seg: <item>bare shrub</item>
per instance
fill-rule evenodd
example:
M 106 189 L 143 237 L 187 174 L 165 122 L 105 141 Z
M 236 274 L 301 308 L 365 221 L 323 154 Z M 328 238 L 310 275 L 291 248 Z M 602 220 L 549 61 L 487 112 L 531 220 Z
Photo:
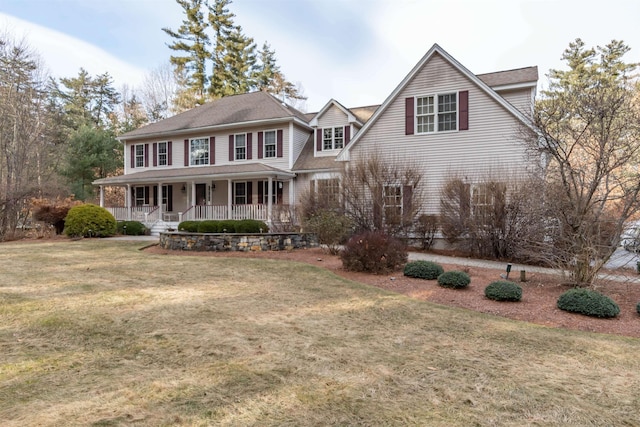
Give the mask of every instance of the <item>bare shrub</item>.
M 381 231 L 366 231 L 350 238 L 340 256 L 345 270 L 352 271 L 361 271 L 379 274 L 397 270 L 407 261 L 408 255 L 405 246 L 401 241 L 390 236 Z

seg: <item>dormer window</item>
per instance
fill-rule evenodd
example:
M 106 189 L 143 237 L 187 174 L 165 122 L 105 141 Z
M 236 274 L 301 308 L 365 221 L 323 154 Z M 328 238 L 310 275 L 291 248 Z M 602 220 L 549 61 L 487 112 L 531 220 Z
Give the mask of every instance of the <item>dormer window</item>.
M 342 149 L 344 146 L 344 127 L 333 127 L 331 128 L 323 128 L 323 150 L 329 150 Z

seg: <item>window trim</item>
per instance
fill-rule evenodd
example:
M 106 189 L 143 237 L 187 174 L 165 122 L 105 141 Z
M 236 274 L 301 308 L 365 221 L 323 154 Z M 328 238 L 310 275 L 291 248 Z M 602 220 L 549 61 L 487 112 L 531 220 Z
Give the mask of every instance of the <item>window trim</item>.
M 382 203 L 382 207 L 384 222 L 390 224 L 401 223 L 404 217 L 404 186 L 401 184 L 386 184 L 383 186 Z M 390 219 L 387 211 L 388 209 L 392 209 L 396 210 L 394 217 Z M 388 194 L 387 190 L 391 188 L 396 189 L 395 194 Z M 388 203 L 391 197 L 395 203 Z
M 169 152 L 168 147 L 168 141 L 157 142 L 157 165 L 160 166 L 168 166 L 168 156 Z M 161 148 L 164 144 L 165 153 L 161 153 Z M 162 163 L 161 159 L 163 154 L 164 156 L 164 163 Z
M 233 181 L 233 205 L 244 205 L 248 204 L 248 186 L 247 181 Z M 237 187 L 241 183 L 244 187 L 244 203 L 238 203 L 237 200 L 238 195 L 237 194 Z
M 458 132 L 460 127 L 458 122 L 460 115 L 460 91 L 440 92 L 422 95 L 414 97 L 414 134 L 418 134 L 422 135 L 426 134 Z M 454 94 L 456 107 L 454 111 L 440 111 L 440 102 L 439 98 L 442 96 L 449 96 Z M 427 98 L 433 98 L 433 113 L 424 114 L 419 114 L 419 110 L 418 101 Z M 443 116 L 447 114 L 455 114 L 453 122 L 455 129 L 439 130 L 440 121 L 440 116 Z M 421 117 L 426 117 L 428 116 L 433 117 L 433 130 L 429 131 L 420 131 L 419 129 Z
M 274 159 L 272 158 L 277 158 L 277 129 L 271 129 L 273 130 L 269 130 L 263 131 L 263 137 L 262 135 L 263 141 L 263 158 Z M 273 155 L 268 157 L 267 152 L 268 154 L 267 145 L 267 134 L 269 133 L 273 133 L 273 144 L 269 144 L 269 145 L 273 145 Z
M 134 155 L 135 157 L 134 162 L 135 168 L 141 168 L 145 167 L 145 144 L 135 144 L 134 147 Z M 138 152 L 139 147 L 141 149 L 141 153 Z
M 328 127 L 323 127 L 321 132 L 322 138 L 322 151 L 342 150 L 345 145 L 345 137 L 344 126 L 330 126 Z M 331 130 L 331 138 L 329 139 L 326 136 L 324 131 Z M 341 142 L 341 146 L 337 146 L 336 141 L 338 138 Z M 342 136 L 336 137 L 336 131 L 340 131 L 341 135 Z M 326 146 L 328 141 L 331 143 L 330 147 Z
M 209 166 L 210 150 L 210 141 L 209 137 L 196 137 L 189 139 L 189 166 Z M 193 155 L 194 151 L 194 145 L 193 145 L 195 141 L 204 141 L 204 145 L 203 149 L 206 149 L 206 155 L 201 162 L 196 163 Z
M 248 149 L 247 138 L 247 133 L 240 133 L 236 134 L 233 134 L 234 142 L 234 161 L 245 160 L 247 160 L 247 153 Z M 238 148 L 238 137 L 240 136 L 244 136 L 244 147 L 239 147 Z M 244 150 L 244 157 L 240 158 L 238 156 L 238 150 L 239 148 L 243 148 Z

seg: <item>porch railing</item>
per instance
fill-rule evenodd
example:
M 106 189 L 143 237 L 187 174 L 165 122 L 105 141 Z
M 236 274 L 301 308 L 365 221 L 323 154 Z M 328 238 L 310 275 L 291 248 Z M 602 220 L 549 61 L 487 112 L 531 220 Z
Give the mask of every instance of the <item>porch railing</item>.
M 238 220 L 243 219 L 252 219 L 268 221 L 268 210 L 267 205 L 259 204 L 252 204 L 248 205 L 231 205 L 231 215 L 228 214 L 228 205 L 200 205 L 192 206 L 183 212 L 179 213 L 168 213 L 163 211 L 163 220 L 176 220 L 180 221 L 189 220 L 203 220 L 207 219 L 216 220 L 234 219 Z M 129 208 L 121 207 L 107 207 L 106 209 L 111 212 L 118 221 L 129 220 L 144 222 L 154 222 L 160 220 L 160 211 L 158 206 L 137 206 Z M 273 205 L 272 211 L 273 221 L 288 222 L 291 220 L 288 205 Z

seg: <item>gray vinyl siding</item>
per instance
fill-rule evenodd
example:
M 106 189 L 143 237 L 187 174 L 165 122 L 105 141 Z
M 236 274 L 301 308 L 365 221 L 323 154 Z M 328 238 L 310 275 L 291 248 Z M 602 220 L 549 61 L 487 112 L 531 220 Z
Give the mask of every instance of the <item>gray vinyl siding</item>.
M 309 130 L 304 129 L 294 124 L 293 127 L 293 143 L 292 152 L 293 150 L 292 163 L 286 168 L 290 171 L 293 166 L 298 158 L 311 134 Z
M 515 90 L 507 91 L 503 91 L 499 92 L 500 95 L 520 111 L 527 117 L 531 117 L 532 113 L 534 96 L 533 98 L 533 89 L 529 88 Z
M 516 134 L 520 123 L 512 113 L 498 103 L 439 55 L 435 54 L 404 88 L 350 152 L 351 162 L 376 152 L 389 162 L 399 162 L 416 165 L 422 170 L 426 202 L 422 210 L 426 213 L 437 213 L 439 209 L 439 194 L 442 184 L 452 175 L 465 177 L 471 182 L 489 174 L 505 174 L 504 169 L 517 170 L 525 166 L 524 148 L 517 140 Z M 405 98 L 462 91 L 469 90 L 469 130 L 426 134 L 405 135 Z
M 340 109 L 334 105 L 331 105 L 318 119 L 318 127 L 321 128 L 325 127 L 344 126 L 348 124 L 348 118 L 346 114 Z

